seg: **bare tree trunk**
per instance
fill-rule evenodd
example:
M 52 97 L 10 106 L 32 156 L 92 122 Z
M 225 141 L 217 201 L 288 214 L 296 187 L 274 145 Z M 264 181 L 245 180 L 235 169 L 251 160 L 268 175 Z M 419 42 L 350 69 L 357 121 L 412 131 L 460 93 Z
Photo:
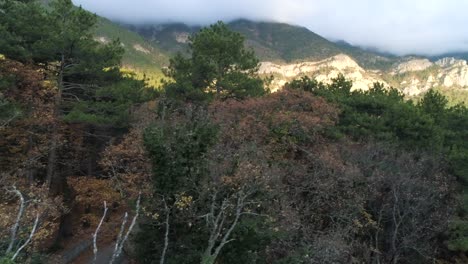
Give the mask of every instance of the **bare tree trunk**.
M 397 247 L 397 242 L 399 230 L 399 228 L 402 222 L 399 206 L 399 198 L 396 190 L 395 189 L 397 187 L 392 187 L 395 188 L 391 191 L 393 192 L 394 200 L 393 208 L 392 212 L 392 216 L 394 228 L 392 235 L 391 244 L 392 249 L 393 253 L 392 263 L 397 264 L 399 259 L 399 252 L 398 254 L 399 249 Z
M 97 245 L 97 236 L 101 226 L 106 216 L 108 209 L 106 201 L 104 201 L 104 212 L 102 217 L 96 229 L 94 234 L 93 235 L 93 250 L 94 256 L 93 263 L 95 263 L 97 258 L 97 254 L 98 250 Z
M 49 188 L 49 193 L 53 194 L 58 192 L 60 184 L 57 179 L 56 167 L 57 163 L 57 159 L 58 135 L 59 131 L 58 124 L 60 116 L 60 106 L 62 102 L 62 98 L 63 82 L 65 66 L 65 58 L 62 53 L 59 74 L 57 83 L 58 89 L 57 93 L 55 97 L 54 107 L 52 133 L 50 145 L 49 149 L 49 153 L 47 167 L 46 181 Z
M 31 242 L 32 238 L 34 235 L 36 231 L 37 225 L 38 227 L 39 218 L 39 214 L 37 214 L 33 227 L 31 231 L 30 235 L 23 245 L 16 251 L 11 260 L 14 261 L 20 252 Z
M 18 191 L 14 185 L 13 187 L 13 191 L 20 199 L 20 205 L 19 209 L 15 223 L 11 229 L 11 233 L 10 242 L 5 254 L 9 254 L 13 249 L 16 238 L 17 233 L 20 223 L 20 221 L 24 212 L 25 204 L 25 200 L 22 194 L 19 190 Z
M 28 137 L 28 147 L 27 152 L 28 158 L 27 173 L 27 177 L 29 184 L 33 184 L 34 182 L 35 177 L 36 179 L 37 170 L 34 166 L 33 168 L 33 164 L 31 164 L 33 159 L 32 151 L 34 144 L 32 133 L 30 133 Z
M 86 169 L 87 173 L 88 176 L 92 176 L 95 175 L 96 167 L 97 154 L 95 153 L 99 150 L 97 146 L 99 143 L 97 139 L 98 133 L 91 125 L 86 128 L 88 136 L 86 137 L 87 145 L 86 143 L 87 157 L 87 165 Z
M 170 211 L 168 207 L 165 199 L 163 199 L 164 204 L 165 208 L 166 217 L 165 220 L 165 228 L 164 247 L 161 255 L 160 264 L 164 264 L 167 250 L 168 249 L 169 241 L 169 233 L 170 225 L 169 221 L 170 219 Z
M 205 216 L 211 225 L 210 237 L 208 242 L 208 246 L 203 255 L 201 263 L 204 264 L 214 264 L 222 249 L 225 245 L 234 240 L 229 238 L 237 225 L 241 216 L 244 214 L 244 208 L 246 205 L 246 199 L 253 193 L 245 192 L 241 189 L 236 195 L 237 199 L 235 207 L 234 218 L 231 224 L 223 236 L 222 233 L 225 228 L 224 225 L 225 225 L 226 217 L 230 214 L 227 211 L 229 207 L 229 203 L 227 199 L 223 200 L 220 209 L 215 217 L 216 198 L 216 194 L 213 195 L 211 208 L 210 213 Z M 220 237 L 222 237 L 221 240 L 217 246 L 215 245 Z
M 140 193 L 137 201 L 136 208 L 135 216 L 134 216 L 130 225 L 124 237 L 122 237 L 128 217 L 128 213 L 126 212 L 122 223 L 120 231 L 118 236 L 113 254 L 109 264 L 113 264 L 116 259 L 121 255 L 123 248 L 123 247 L 135 225 L 139 214 L 140 207 L 141 193 Z
M 51 193 L 55 192 L 53 190 L 54 187 L 53 184 L 55 184 L 55 174 L 57 159 L 57 155 L 58 135 L 58 131 L 57 124 L 55 124 L 55 120 L 53 126 L 52 131 L 51 142 L 50 142 L 48 159 L 47 168 L 46 181 L 47 185 L 49 188 L 49 192 Z

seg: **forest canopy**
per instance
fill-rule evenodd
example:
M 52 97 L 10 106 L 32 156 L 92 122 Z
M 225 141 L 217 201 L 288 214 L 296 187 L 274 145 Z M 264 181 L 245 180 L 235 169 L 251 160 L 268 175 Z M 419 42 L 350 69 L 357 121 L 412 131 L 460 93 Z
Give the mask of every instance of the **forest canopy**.
M 88 263 L 114 263 L 128 258 L 139 263 L 199 263 L 203 264 L 290 263 L 467 263 L 468 246 L 468 109 L 462 105 L 451 106 L 443 94 L 430 89 L 419 101 L 408 100 L 396 89 L 377 83 L 367 91 L 353 90 L 353 83 L 340 74 L 326 84 L 306 76 L 289 82 L 278 92 L 268 93 L 268 80 L 258 75 L 259 60 L 244 44 L 244 36 L 230 30 L 222 22 L 203 28 L 191 37 L 188 55 L 174 55 L 165 74 L 167 78 L 158 90 L 120 69 L 123 49 L 118 39 L 105 44 L 94 40 L 93 29 L 97 22 L 96 16 L 73 5 L 70 0 L 53 0 L 47 8 L 34 1 L 0 0 L 0 32 L 0 165 L 0 263 L 50 263 L 82 260 Z

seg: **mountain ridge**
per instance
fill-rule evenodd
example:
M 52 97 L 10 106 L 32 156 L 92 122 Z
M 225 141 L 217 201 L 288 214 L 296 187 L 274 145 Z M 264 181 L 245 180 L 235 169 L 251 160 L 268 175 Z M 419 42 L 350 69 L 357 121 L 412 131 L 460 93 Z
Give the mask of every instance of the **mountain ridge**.
M 397 61 L 396 57 L 385 56 L 350 45 L 345 46 L 333 42 L 315 33 L 304 27 L 296 26 L 284 23 L 274 22 L 256 22 L 245 19 L 238 19 L 227 23 L 231 29 L 244 35 L 246 40 L 246 45 L 254 50 L 259 59 L 263 61 L 273 61 L 277 63 L 292 63 L 304 61 L 311 61 L 320 60 L 334 56 L 343 53 L 352 57 L 367 68 L 377 69 L 388 68 Z M 186 39 L 190 35 L 196 33 L 202 27 L 198 26 L 192 26 L 182 23 L 169 23 L 165 24 L 121 25 L 143 36 L 148 41 L 160 47 L 169 54 L 174 54 L 177 52 L 186 52 L 188 47 L 187 42 L 179 41 Z
M 356 88 L 365 90 L 375 82 L 380 82 L 399 89 L 408 96 L 417 97 L 431 88 L 438 89 L 450 94 L 454 101 L 461 102 L 468 101 L 468 67 L 454 55 L 454 58 L 413 56 L 400 57 L 371 51 L 354 46 L 344 41 L 331 41 L 303 27 L 274 22 L 256 22 L 245 19 L 237 19 L 227 24 L 231 29 L 245 35 L 246 45 L 253 49 L 262 62 L 260 74 L 273 74 L 276 78 L 273 82 L 272 90 L 277 90 L 288 81 L 306 75 L 315 78 L 326 83 L 339 74 L 343 75 L 353 81 Z M 104 43 L 114 39 L 120 39 L 126 52 L 123 59 L 123 67 L 132 69 L 141 77 L 150 78 L 155 87 L 162 76 L 162 68 L 168 66 L 169 58 L 177 52 L 187 53 L 189 36 L 201 30 L 201 26 L 190 26 L 183 23 L 154 24 L 140 25 L 123 25 L 99 16 L 99 22 L 95 32 L 95 39 Z M 441 66 L 437 61 L 449 61 L 456 60 L 456 64 Z M 295 74 L 291 74 L 291 68 L 295 68 Z

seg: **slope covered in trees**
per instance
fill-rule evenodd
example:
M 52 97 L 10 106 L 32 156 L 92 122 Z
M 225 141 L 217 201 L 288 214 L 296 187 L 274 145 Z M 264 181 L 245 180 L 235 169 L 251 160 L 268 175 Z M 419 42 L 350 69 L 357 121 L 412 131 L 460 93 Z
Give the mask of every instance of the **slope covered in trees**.
M 121 73 L 119 67 L 123 51 L 118 40 L 104 45 L 94 40 L 93 31 L 98 18 L 83 9 L 74 7 L 70 0 L 52 1 L 48 10 L 35 1 L 1 1 L 0 9 L 5 15 L 0 17 L 0 30 L 3 37 L 0 46 L 2 57 L 0 69 L 2 108 L 6 109 L 1 120 L 1 186 L 5 191 L 2 197 L 2 245 L 9 245 L 5 249 L 5 260 L 17 260 L 19 264 L 31 260 L 31 252 L 45 252 L 54 245 L 59 246 L 64 238 L 72 234 L 70 221 L 73 217 L 76 186 L 70 186 L 70 176 L 97 175 L 101 169 L 98 165 L 99 154 L 114 135 L 121 134 L 129 125 L 132 107 L 152 96 L 152 91 L 141 81 L 133 79 L 131 75 Z M 20 197 L 21 209 L 16 213 L 16 201 Z
M 221 22 L 200 30 L 192 37 L 187 56 L 174 56 L 165 74 L 169 79 L 157 93 L 132 75 L 119 70 L 124 50 L 118 41 L 102 43 L 93 38 L 97 17 L 73 5 L 69 0 L 54 0 L 48 10 L 32 1 L 7 0 L 0 3 L 0 31 L 4 37 L 0 42 L 0 131 L 0 186 L 4 191 L 0 196 L 0 262 L 5 263 L 49 263 L 73 261 L 77 263 L 114 263 L 123 256 L 141 263 L 454 263 L 467 263 L 468 228 L 466 191 L 468 175 L 468 112 L 465 106 L 449 106 L 445 97 L 432 90 L 418 102 L 408 101 L 396 90 L 377 84 L 368 91 L 352 91 L 352 82 L 340 76 L 327 85 L 305 77 L 288 83 L 280 93 L 268 93 L 268 81 L 258 77 L 258 58 L 245 44 L 245 39 Z
M 256 22 L 243 19 L 228 22 L 228 27 L 232 30 L 241 33 L 246 39 L 246 46 L 253 49 L 261 61 L 270 61 L 284 63 L 288 63 L 302 61 L 316 61 L 325 59 L 341 53 L 347 54 L 355 59 L 364 67 L 371 69 L 385 69 L 389 67 L 399 59 L 389 56 L 384 56 L 349 45 L 341 45 L 328 40 L 305 28 L 282 23 L 266 22 Z M 178 52 L 186 52 L 188 44 L 187 37 L 197 32 L 200 28 L 199 26 L 191 26 L 179 23 L 174 24 L 152 25 L 133 25 L 127 26 L 129 29 L 135 31 L 149 41 L 171 54 Z

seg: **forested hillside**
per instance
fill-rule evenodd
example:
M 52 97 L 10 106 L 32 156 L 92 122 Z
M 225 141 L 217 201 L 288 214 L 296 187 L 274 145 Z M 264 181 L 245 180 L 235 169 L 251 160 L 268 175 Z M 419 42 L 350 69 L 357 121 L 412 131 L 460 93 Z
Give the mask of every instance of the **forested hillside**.
M 122 68 L 126 70 L 130 70 L 136 74 L 139 79 L 147 78 L 150 84 L 154 86 L 159 85 L 160 78 L 163 76 L 162 72 L 162 68 L 168 65 L 169 59 L 168 53 L 160 49 L 158 45 L 154 45 L 150 42 L 146 41 L 142 36 L 123 27 L 118 24 L 98 15 L 97 17 L 97 22 L 93 29 L 93 35 L 96 41 L 105 44 L 107 44 L 113 40 L 118 39 L 125 52 L 122 58 Z M 50 9 L 50 6 L 53 0 L 35 0 L 46 9 Z
M 114 39 L 118 39 L 125 51 L 125 52 L 122 58 L 122 66 L 137 73 L 141 79 L 144 75 L 151 80 L 151 84 L 155 85 L 159 85 L 160 78 L 163 77 L 162 72 L 162 68 L 168 65 L 169 61 L 169 56 L 156 45 L 152 45 L 139 35 L 120 26 L 104 18 L 99 17 L 95 33 L 95 39 L 102 43 L 107 43 Z
M 191 37 L 185 54 L 174 55 L 169 61 L 160 88 L 156 89 L 133 73 L 123 69 L 130 39 L 96 39 L 96 29 L 102 19 L 76 6 L 69 0 L 55 0 L 46 8 L 34 1 L 4 0 L 0 4 L 0 93 L 0 210 L 0 263 L 168 263 L 232 264 L 239 263 L 468 263 L 468 112 L 466 105 L 450 105 L 445 96 L 431 89 L 418 101 L 408 100 L 397 90 L 377 82 L 367 91 L 353 89 L 353 82 L 340 75 L 327 84 L 306 76 L 286 83 L 281 91 L 270 93 L 271 79 L 260 74 L 260 61 L 244 36 L 222 22 L 201 28 Z M 143 58 L 151 61 L 152 54 Z
M 228 23 L 230 29 L 240 33 L 246 38 L 246 46 L 253 49 L 261 61 L 270 61 L 280 63 L 290 63 L 306 61 L 316 61 L 325 59 L 341 53 L 351 56 L 363 66 L 370 69 L 387 69 L 394 63 L 398 62 L 399 58 L 392 56 L 384 56 L 349 45 L 345 45 L 334 43 L 316 34 L 305 28 L 284 23 L 264 22 L 256 22 L 243 19 L 239 19 Z M 180 23 L 173 24 L 147 25 L 130 25 L 126 27 L 136 32 L 151 42 L 159 46 L 164 50 L 173 54 L 180 52 L 185 53 L 188 49 L 188 37 L 199 30 L 200 26 L 191 26 Z

